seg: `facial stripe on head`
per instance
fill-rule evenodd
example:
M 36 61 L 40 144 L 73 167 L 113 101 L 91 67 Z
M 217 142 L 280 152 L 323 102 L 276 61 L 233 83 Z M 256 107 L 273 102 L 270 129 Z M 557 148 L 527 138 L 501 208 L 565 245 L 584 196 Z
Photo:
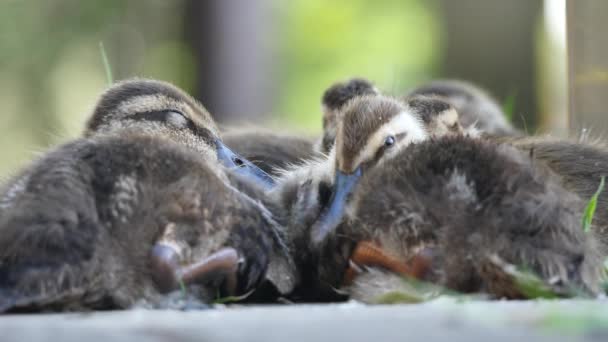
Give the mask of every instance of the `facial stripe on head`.
M 157 94 L 155 95 L 146 95 L 135 97 L 122 103 L 117 107 L 116 111 L 112 114 L 121 118 L 127 118 L 131 115 L 137 113 L 168 111 L 177 111 L 196 124 L 197 126 L 206 127 L 216 134 L 219 133 L 213 121 L 206 111 L 199 114 L 198 112 L 193 112 L 197 109 L 191 107 L 188 103 L 171 98 L 161 94 Z
M 359 165 L 366 161 L 373 160 L 378 150 L 385 142 L 388 137 L 395 137 L 395 146 L 391 147 L 391 151 L 395 151 L 412 143 L 422 141 L 428 138 L 428 135 L 421 120 L 409 111 L 402 111 L 385 124 L 379 127 L 379 129 L 368 138 L 364 148 L 355 159 L 354 165 Z
M 107 125 L 116 120 L 122 120 L 133 114 L 152 112 L 175 111 L 182 114 L 197 126 L 205 127 L 217 135 L 219 132 L 211 116 L 202 105 L 182 90 L 168 83 L 154 80 L 136 79 L 117 83 L 106 91 L 101 97 L 96 106 L 93 114 L 87 124 L 87 135 L 97 132 L 105 125 L 107 130 Z

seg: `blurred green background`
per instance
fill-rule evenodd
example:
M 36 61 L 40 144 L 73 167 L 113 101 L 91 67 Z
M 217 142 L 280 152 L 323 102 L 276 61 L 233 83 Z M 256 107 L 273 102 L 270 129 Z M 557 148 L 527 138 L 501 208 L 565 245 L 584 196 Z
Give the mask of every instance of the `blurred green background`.
M 560 27 L 564 0 L 381 0 L 375 1 L 353 0 L 173 0 L 115 0 L 93 1 L 69 0 L 2 0 L 0 4 L 0 100 L 3 105 L 0 141 L 0 177 L 4 177 L 50 146 L 79 135 L 83 125 L 98 96 L 107 86 L 99 45 L 103 41 L 115 79 L 137 76 L 156 78 L 172 82 L 196 96 L 220 122 L 232 125 L 246 123 L 263 124 L 278 130 L 314 135 L 321 129 L 320 95 L 331 83 L 354 76 L 368 77 L 385 91 L 397 94 L 432 78 L 453 77 L 470 80 L 488 89 L 502 102 L 508 98 L 515 99 L 513 118 L 516 124 L 529 130 L 564 131 L 562 114 L 565 71 L 563 37 L 551 27 Z

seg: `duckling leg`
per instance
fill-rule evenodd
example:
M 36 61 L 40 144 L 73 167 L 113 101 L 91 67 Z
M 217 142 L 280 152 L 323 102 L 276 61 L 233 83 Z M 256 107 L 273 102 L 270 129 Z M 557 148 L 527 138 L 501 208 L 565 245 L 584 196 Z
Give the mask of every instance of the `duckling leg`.
M 202 260 L 183 266 L 180 263 L 180 256 L 178 251 L 173 247 L 163 243 L 157 243 L 153 248 L 151 254 L 151 264 L 154 278 L 160 291 L 166 293 L 177 288 L 182 283 L 186 285 L 197 283 L 203 284 L 221 280 L 223 280 L 226 292 L 230 295 L 234 295 L 237 288 L 237 279 L 238 267 L 240 262 L 238 253 L 235 249 L 226 247 L 221 249 Z
M 380 267 L 400 275 L 417 279 L 423 279 L 430 270 L 432 265 L 432 249 L 428 248 L 424 248 L 413 256 L 409 261 L 402 261 L 384 252 L 381 247 L 374 243 L 369 241 L 363 241 L 358 243 L 349 261 L 349 267 L 345 273 L 344 284 L 350 284 L 361 270 L 361 266 Z
M 185 284 L 196 283 L 203 283 L 220 279 L 224 279 L 225 289 L 229 295 L 235 295 L 237 287 L 237 275 L 240 259 L 236 250 L 232 248 L 223 248 L 206 258 L 200 261 L 181 268 L 178 275 Z

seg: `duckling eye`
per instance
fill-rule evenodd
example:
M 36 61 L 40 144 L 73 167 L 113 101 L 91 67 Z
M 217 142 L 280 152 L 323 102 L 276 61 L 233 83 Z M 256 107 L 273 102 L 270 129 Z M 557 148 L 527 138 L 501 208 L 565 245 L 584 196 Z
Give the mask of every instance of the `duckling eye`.
M 387 136 L 384 142 L 384 146 L 387 147 L 391 147 L 395 142 L 395 137 L 393 136 Z
M 167 111 L 166 113 L 166 117 L 165 119 L 167 123 L 175 127 L 176 128 L 186 128 L 188 124 L 188 120 L 182 113 L 175 111 Z

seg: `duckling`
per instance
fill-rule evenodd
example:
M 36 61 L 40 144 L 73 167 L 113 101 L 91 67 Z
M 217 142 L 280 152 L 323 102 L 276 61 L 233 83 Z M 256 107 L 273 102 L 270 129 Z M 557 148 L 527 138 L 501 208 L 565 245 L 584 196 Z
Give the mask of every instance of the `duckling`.
M 601 260 L 593 234 L 585 234 L 580 225 L 584 204 L 579 197 L 563 188 L 553 173 L 526 155 L 509 146 L 461 134 L 452 134 L 413 141 L 393 151 L 396 135 L 391 129 L 392 124 L 381 116 L 359 110 L 344 113 L 336 138 L 336 167 L 333 193 L 328 208 L 310 228 L 312 248 L 317 264 L 319 282 L 335 287 L 341 286 L 350 264 L 356 270 L 363 270 L 367 267 L 377 268 L 435 283 L 462 292 L 486 292 L 497 297 L 522 298 L 524 294 L 507 271 L 510 267 L 526 266 L 556 292 L 566 294 L 573 286 L 591 294 L 598 294 Z M 366 243 L 367 251 L 356 253 L 361 243 Z M 370 277 L 362 277 L 362 281 L 370 281 Z
M 277 134 L 257 129 L 255 130 L 251 129 L 245 130 L 231 130 L 226 132 L 222 135 L 224 143 L 237 153 L 250 161 L 272 177 L 277 177 L 281 174 L 281 170 L 288 168 L 292 165 L 297 165 L 303 161 L 320 157 L 320 155 L 315 149 L 312 140 L 307 138 L 295 135 Z
M 498 137 L 493 140 L 511 145 L 529 155 L 539 162 L 547 166 L 560 177 L 561 185 L 585 200 L 589 200 L 597 190 L 602 178 L 608 175 L 608 149 L 602 141 L 564 139 L 539 136 L 532 137 Z M 594 216 L 595 232 L 601 242 L 604 255 L 608 257 L 608 198 L 605 193 L 601 193 L 597 201 L 597 209 Z
M 596 191 L 602 176 L 606 176 L 608 167 L 608 148 L 599 140 L 594 141 L 585 139 L 578 140 L 553 138 L 545 136 L 527 136 L 521 133 L 505 120 L 505 116 L 497 102 L 488 94 L 480 88 L 470 83 L 456 80 L 436 80 L 412 90 L 408 95 L 427 95 L 432 94 L 443 98 L 451 103 L 457 110 L 462 126 L 466 127 L 473 124 L 488 138 L 501 143 L 507 143 L 529 154 L 546 165 L 555 173 L 560 176 L 562 186 L 586 200 L 590 199 Z M 601 242 L 604 255 L 608 256 L 608 209 L 608 196 L 598 196 L 598 209 L 594 219 L 596 223 L 596 232 Z
M 409 92 L 405 97 L 417 95 L 436 96 L 440 97 L 451 104 L 459 114 L 461 125 L 466 128 L 473 127 L 477 128 L 481 133 L 494 136 L 505 136 L 522 135 L 507 121 L 506 116 L 500 106 L 494 98 L 481 88 L 471 83 L 457 80 L 435 80 L 418 87 Z
M 334 157 L 338 154 L 356 153 L 365 144 L 385 144 L 389 146 L 396 145 L 392 150 L 396 151 L 410 143 L 428 138 L 434 134 L 430 129 L 443 129 L 448 130 L 459 127 L 456 122 L 449 122 L 450 128 L 443 126 L 450 119 L 457 117 L 451 113 L 453 109 L 445 102 L 437 99 L 419 96 L 409 99 L 407 103 L 382 95 L 366 95 L 353 98 L 337 113 L 341 118 L 337 128 L 338 133 L 343 124 L 342 120 L 351 120 L 346 124 L 362 126 L 372 124 L 381 133 L 371 136 L 364 135 L 348 137 L 351 139 L 346 150 L 337 150 L 333 147 L 327 156 L 312 160 L 290 169 L 284 171 L 277 179 L 276 190 L 271 192 L 271 196 L 277 197 L 277 202 L 285 204 L 289 208 L 293 208 L 292 213 L 303 212 L 296 203 L 299 197 L 299 188 L 304 184 L 316 194 L 318 199 L 308 200 L 308 204 L 321 205 L 329 200 L 330 191 L 334 184 L 336 163 Z M 391 138 L 381 142 L 380 134 L 391 133 Z M 372 158 L 367 155 L 373 151 L 367 150 L 362 152 L 363 158 Z M 331 196 L 342 196 L 339 192 Z M 356 112 L 358 115 L 349 115 Z M 436 110 L 435 114 L 430 112 Z
M 281 236 L 282 229 L 265 207 L 241 190 L 246 187 L 267 186 L 240 168 L 217 167 L 220 160 L 229 166 L 235 155 L 222 145 L 211 117 L 198 105 L 176 88 L 165 83 L 147 80 L 136 80 L 117 84 L 102 95 L 87 126 L 85 137 L 72 141 L 49 152 L 4 186 L 0 198 L 0 311 L 68 310 L 129 308 L 140 302 L 158 302 L 163 295 L 182 286 L 203 302 L 211 301 L 219 288 L 226 294 L 239 294 L 251 290 L 265 278 L 288 287 L 292 264 Z
M 310 252 L 315 249 L 314 245 L 323 238 L 332 225 L 337 223 L 333 221 L 340 218 L 340 212 L 345 208 L 340 205 L 349 195 L 349 187 L 356 183 L 362 172 L 361 170 L 353 171 L 349 168 L 365 159 L 370 159 L 364 163 L 366 168 L 383 159 L 383 153 L 392 154 L 412 143 L 428 139 L 439 132 L 452 133 L 451 129 L 459 127 L 450 105 L 439 99 L 421 96 L 413 97 L 406 102 L 382 95 L 365 95 L 354 98 L 347 103 L 338 114 L 341 118 L 337 128 L 339 139 L 345 139 L 341 133 L 344 126 L 366 127 L 371 125 L 375 131 L 369 134 L 347 135 L 349 142 L 335 144 L 327 157 L 311 161 L 302 166 L 288 171 L 277 179 L 277 185 L 270 194 L 277 203 L 281 203 L 288 218 L 286 223 L 289 246 L 294 253 L 293 257 L 300 271 L 298 290 L 304 290 L 299 295 L 319 300 L 319 295 L 315 286 L 316 277 L 314 273 L 313 256 Z M 312 228 L 319 236 L 311 240 L 311 228 L 315 222 L 322 222 Z M 347 155 L 348 160 L 344 159 L 337 165 L 335 155 Z M 377 146 L 384 146 L 379 152 L 371 149 Z M 319 221 L 319 214 L 324 218 Z
M 458 122 L 458 115 L 450 104 L 439 98 L 423 96 L 413 96 L 403 101 L 380 95 L 355 97 L 343 108 L 337 130 L 336 142 L 331 154 L 329 163 L 333 168 L 331 174 L 335 179 L 329 183 L 334 186 L 329 206 L 323 214 L 326 220 L 320 220 L 321 224 L 313 229 L 313 242 L 323 240 L 324 235 L 340 216 L 338 213 L 342 212 L 344 200 L 350 195 L 351 189 L 366 170 L 397 153 L 411 144 L 441 136 L 467 134 Z
M 505 116 L 497 102 L 488 94 L 480 88 L 470 83 L 456 80 L 436 80 L 417 88 L 410 92 L 408 96 L 425 95 L 439 96 L 453 105 L 458 113 L 460 124 L 464 127 L 474 126 L 486 137 L 495 141 L 509 144 L 529 154 L 546 165 L 555 173 L 560 176 L 562 186 L 586 200 L 592 198 L 600 183 L 601 177 L 606 175 L 606 170 L 608 166 L 608 148 L 599 140 L 594 141 L 586 139 L 575 141 L 571 139 L 561 139 L 543 136 L 525 136 L 505 120 Z M 603 254 L 608 256 L 608 210 L 599 209 L 596 213 L 594 220 L 596 221 L 596 236 L 601 240 Z M 608 209 L 608 196 L 598 196 L 598 208 Z

